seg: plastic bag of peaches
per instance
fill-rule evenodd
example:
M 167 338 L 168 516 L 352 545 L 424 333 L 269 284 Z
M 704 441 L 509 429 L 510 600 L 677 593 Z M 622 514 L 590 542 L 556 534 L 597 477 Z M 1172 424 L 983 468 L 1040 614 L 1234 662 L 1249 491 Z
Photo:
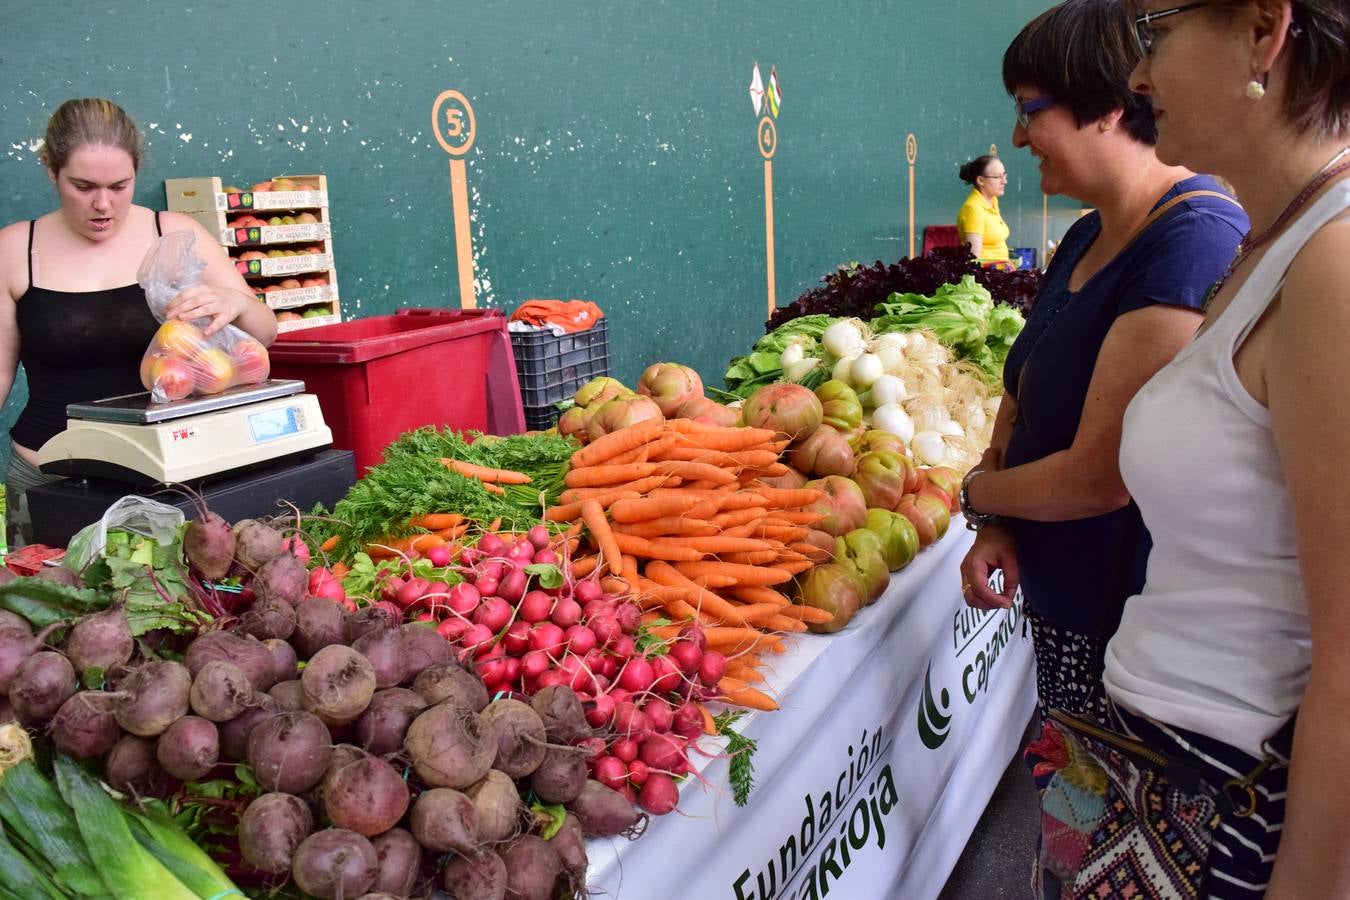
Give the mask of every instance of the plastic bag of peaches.
M 230 324 L 207 338 L 202 330 L 209 322 L 204 318 L 190 322 L 177 319 L 165 319 L 164 312 L 173 298 L 186 289 L 200 283 L 205 264 L 195 253 L 195 234 L 184 230 L 164 235 L 151 246 L 138 271 L 138 282 L 146 292 L 148 307 L 161 324 L 144 355 L 140 367 L 141 384 L 150 392 L 152 403 L 162 403 L 192 396 L 215 394 L 237 385 L 257 383 L 268 379 L 270 365 L 266 347 L 241 330 Z

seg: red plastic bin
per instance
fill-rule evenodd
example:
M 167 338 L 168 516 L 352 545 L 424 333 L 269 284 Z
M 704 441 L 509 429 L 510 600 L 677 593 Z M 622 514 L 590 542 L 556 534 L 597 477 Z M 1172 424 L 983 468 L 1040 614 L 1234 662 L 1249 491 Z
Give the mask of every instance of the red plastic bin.
M 358 473 L 380 462 L 384 449 L 404 432 L 428 425 L 504 435 L 522 433 L 525 424 L 505 315 L 497 309 L 472 310 L 401 308 L 393 315 L 374 316 L 281 334 L 269 350 L 272 377 L 303 380 L 307 391 L 316 395 L 337 448 L 353 450 Z

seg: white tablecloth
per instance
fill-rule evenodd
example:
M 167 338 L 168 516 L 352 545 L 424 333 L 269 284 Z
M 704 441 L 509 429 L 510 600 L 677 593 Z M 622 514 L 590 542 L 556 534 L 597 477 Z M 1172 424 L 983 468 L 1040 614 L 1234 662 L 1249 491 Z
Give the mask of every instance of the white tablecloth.
M 768 687 L 780 700 L 780 711 L 747 715 L 736 728 L 760 744 L 754 757 L 755 785 L 745 808 L 732 802 L 726 758 L 705 759 L 700 770 L 710 787 L 691 777 L 682 784 L 678 812 L 653 820 L 639 840 L 609 839 L 590 841 L 589 888 L 619 900 L 821 898 L 924 900 L 938 895 L 1020 740 L 1034 704 L 1030 636 L 1020 608 L 996 612 L 968 611 L 960 598 L 958 566 L 972 539 L 956 522 L 947 535 L 894 577 L 885 595 L 836 635 L 802 635 L 778 661 Z

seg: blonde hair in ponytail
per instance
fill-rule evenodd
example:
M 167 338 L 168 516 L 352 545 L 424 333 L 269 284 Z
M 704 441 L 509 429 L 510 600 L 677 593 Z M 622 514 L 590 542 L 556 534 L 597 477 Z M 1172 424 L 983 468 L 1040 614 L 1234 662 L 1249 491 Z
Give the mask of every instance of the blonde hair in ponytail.
M 137 126 L 121 107 L 109 100 L 99 97 L 67 100 L 53 113 L 47 125 L 42 156 L 44 165 L 55 175 L 65 166 L 73 153 L 81 147 L 92 144 L 120 148 L 131 157 L 134 170 L 138 171 L 142 152 L 142 140 Z

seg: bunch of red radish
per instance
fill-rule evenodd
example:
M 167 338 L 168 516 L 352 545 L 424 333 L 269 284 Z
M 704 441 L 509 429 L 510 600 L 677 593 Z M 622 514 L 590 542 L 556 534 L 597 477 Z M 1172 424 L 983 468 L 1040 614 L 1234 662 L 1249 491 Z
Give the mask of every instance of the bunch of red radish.
M 575 580 L 568 564 L 555 549 L 555 537 L 542 525 L 513 540 L 489 532 L 459 553 L 457 570 L 462 580 L 453 585 L 412 575 L 389 574 L 383 581 L 379 603 L 414 621 L 435 621 L 440 634 L 474 663 L 489 692 L 532 694 L 551 685 L 568 685 L 584 702 L 589 723 L 610 737 L 590 739 L 592 776 L 655 815 L 674 810 L 679 794 L 674 779 L 691 771 L 687 752 L 704 728 L 704 715 L 694 702 L 714 697 L 727 663 L 723 654 L 705 649 L 700 630 L 692 629 L 670 645 L 637 649 L 642 610 L 628 595 L 606 593 L 595 575 Z M 543 587 L 536 566 L 555 566 L 563 576 L 558 587 Z M 332 576 L 312 575 L 311 593 L 334 597 Z M 429 549 L 426 559 L 437 567 L 455 562 L 444 547 Z

